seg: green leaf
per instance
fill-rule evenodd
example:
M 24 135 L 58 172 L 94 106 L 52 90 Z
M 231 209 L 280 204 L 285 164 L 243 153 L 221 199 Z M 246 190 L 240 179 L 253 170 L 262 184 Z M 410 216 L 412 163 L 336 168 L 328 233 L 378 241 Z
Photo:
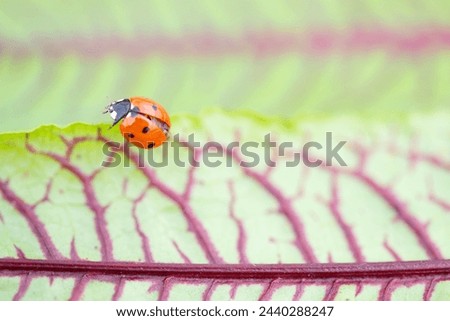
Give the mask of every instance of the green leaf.
M 237 299 L 282 299 L 286 300 L 339 299 L 404 299 L 449 300 L 450 281 L 449 204 L 447 193 L 450 186 L 449 112 L 415 113 L 390 122 L 364 119 L 359 116 L 348 116 L 321 118 L 304 117 L 285 120 L 247 113 L 210 110 L 195 116 L 178 115 L 173 118 L 172 134 L 174 139 L 168 146 L 167 156 L 162 147 L 149 152 L 126 147 L 117 128 L 108 131 L 108 125 L 73 124 L 65 128 L 45 125 L 32 133 L 0 134 L 0 299 L 101 299 Z M 286 165 L 309 142 L 321 143 L 323 149 L 311 149 L 310 160 L 326 160 L 327 145 L 335 147 L 341 140 L 346 142 L 338 153 L 348 166 L 340 165 L 334 158 L 332 166 L 307 167 L 302 161 L 293 168 Z M 294 147 L 286 149 L 284 155 L 272 149 L 270 157 L 275 163 L 274 168 L 265 164 L 262 142 L 269 132 L 275 143 L 292 142 Z M 226 148 L 232 141 L 243 145 L 249 142 L 259 143 L 259 148 L 250 148 L 260 159 L 256 166 L 246 167 L 239 162 L 251 160 L 243 150 Z M 217 167 L 206 166 L 204 145 L 213 142 L 224 155 L 209 160 L 223 162 Z M 167 161 L 167 166 L 148 165 L 150 156 L 155 161 Z M 188 163 L 193 154 L 200 165 L 196 168 Z M 201 145 L 186 144 L 191 134 Z M 177 165 L 177 152 L 186 166 Z M 327 132 L 331 133 L 332 141 L 327 143 Z
M 135 95 L 150 96 L 172 111 L 196 113 L 199 107 L 246 108 L 270 115 L 291 116 L 295 114 L 313 113 L 338 115 L 357 110 L 365 115 L 382 114 L 386 115 L 448 107 L 450 103 L 449 16 L 449 1 L 420 1 L 420 5 L 412 6 L 407 2 L 380 5 L 370 0 L 341 5 L 332 1 L 268 1 L 249 0 L 245 5 L 238 1 L 137 1 L 130 5 L 128 1 L 117 1 L 106 6 L 83 0 L 71 5 L 70 10 L 56 1 L 41 1 L 31 4 L 27 1 L 5 0 L 0 5 L 0 94 L 2 101 L 2 131 L 31 130 L 43 124 L 67 125 L 73 122 L 102 122 L 102 116 L 98 111 L 110 101 Z

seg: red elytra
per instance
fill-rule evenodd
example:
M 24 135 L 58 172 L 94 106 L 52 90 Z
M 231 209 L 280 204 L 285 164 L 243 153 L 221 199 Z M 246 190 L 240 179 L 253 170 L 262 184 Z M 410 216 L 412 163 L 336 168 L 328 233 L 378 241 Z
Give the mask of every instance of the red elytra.
M 121 132 L 125 139 L 137 147 L 146 149 L 161 146 L 168 138 L 171 125 L 170 118 L 164 107 L 160 104 L 150 99 L 142 97 L 132 97 L 113 102 L 106 108 L 105 113 L 109 112 L 114 121 L 113 126 L 121 120 L 120 128 Z

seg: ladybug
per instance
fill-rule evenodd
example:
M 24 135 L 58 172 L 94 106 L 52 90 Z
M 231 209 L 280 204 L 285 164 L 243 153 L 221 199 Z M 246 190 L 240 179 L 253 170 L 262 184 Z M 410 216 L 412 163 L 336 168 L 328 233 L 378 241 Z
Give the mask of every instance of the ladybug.
M 141 97 L 132 97 L 115 101 L 106 107 L 104 113 L 109 113 L 114 121 L 111 128 L 121 121 L 120 130 L 125 139 L 137 147 L 147 149 L 157 147 L 164 143 L 169 137 L 169 131 L 171 124 L 169 116 L 164 107 L 158 103 L 150 99 Z

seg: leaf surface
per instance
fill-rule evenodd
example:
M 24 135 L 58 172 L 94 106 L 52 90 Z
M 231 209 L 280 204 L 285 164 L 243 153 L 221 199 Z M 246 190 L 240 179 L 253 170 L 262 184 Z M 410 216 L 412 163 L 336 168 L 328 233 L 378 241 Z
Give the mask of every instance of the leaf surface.
M 340 5 L 327 1 L 277 1 L 272 3 L 250 0 L 244 5 L 239 1 L 136 1 L 131 7 L 128 1 L 116 1 L 114 5 L 105 6 L 82 0 L 69 9 L 55 1 L 38 1 L 28 10 L 22 9 L 30 6 L 29 1 L 6 0 L 1 2 L 0 67 L 0 95 L 2 99 L 2 117 L 9 119 L 1 125 L 4 131 L 31 130 L 43 124 L 67 125 L 73 122 L 102 122 L 102 115 L 97 111 L 113 100 L 136 95 L 150 96 L 167 107 L 169 111 L 196 113 L 199 107 L 246 108 L 262 113 L 288 116 L 307 113 L 340 114 L 357 110 L 366 115 L 382 114 L 386 117 L 406 111 L 421 111 L 450 105 L 450 63 L 448 56 L 450 47 L 449 4 L 448 0 L 420 1 L 414 7 L 408 3 L 379 5 L 370 0 Z
M 65 128 L 44 126 L 31 133 L 4 134 L 0 136 L 1 161 L 0 182 L 0 299 L 44 299 L 43 294 L 49 299 L 123 299 L 233 299 L 260 300 L 363 299 L 405 299 L 448 300 L 450 291 L 450 241 L 448 237 L 450 226 L 448 191 L 450 184 L 449 114 L 445 112 L 416 113 L 391 122 L 364 119 L 358 116 L 333 117 L 320 119 L 304 117 L 290 120 L 272 119 L 255 114 L 210 110 L 195 116 L 174 116 L 173 134 L 179 133 L 182 142 L 174 142 L 165 156 L 163 147 L 149 153 L 124 146 L 117 129 L 109 130 L 107 125 L 75 124 Z M 347 165 L 308 167 L 302 162 L 292 167 L 286 165 L 307 142 L 321 143 L 323 148 L 310 154 L 317 160 L 326 160 L 327 132 L 332 132 L 331 146 L 347 141 L 339 154 Z M 266 166 L 263 148 L 250 149 L 261 158 L 255 167 L 244 167 L 241 162 L 250 160 L 241 150 L 228 148 L 230 143 L 262 142 L 269 132 L 276 143 L 291 142 L 294 146 L 283 154 L 272 151 L 270 157 L 275 163 L 274 167 Z M 213 142 L 224 154 L 209 161 L 222 160 L 218 167 L 206 166 L 204 144 Z M 148 165 L 149 157 L 155 162 L 167 160 L 167 166 Z M 187 143 L 192 133 L 201 146 Z M 201 165 L 197 167 L 188 164 L 191 157 Z M 113 167 L 112 162 L 118 158 L 121 164 Z M 120 146 L 112 148 L 110 142 L 118 142 Z M 177 164 L 177 157 L 187 165 Z

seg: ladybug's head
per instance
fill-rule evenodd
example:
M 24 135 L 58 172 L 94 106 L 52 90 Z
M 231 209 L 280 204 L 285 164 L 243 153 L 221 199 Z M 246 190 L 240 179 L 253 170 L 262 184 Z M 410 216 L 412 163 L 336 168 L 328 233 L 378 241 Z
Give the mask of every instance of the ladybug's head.
M 128 115 L 131 109 L 131 103 L 129 99 L 123 99 L 111 103 L 111 104 L 107 106 L 104 112 L 104 114 L 108 113 L 109 112 L 111 117 L 114 121 L 111 127 L 115 126 L 117 123 Z

